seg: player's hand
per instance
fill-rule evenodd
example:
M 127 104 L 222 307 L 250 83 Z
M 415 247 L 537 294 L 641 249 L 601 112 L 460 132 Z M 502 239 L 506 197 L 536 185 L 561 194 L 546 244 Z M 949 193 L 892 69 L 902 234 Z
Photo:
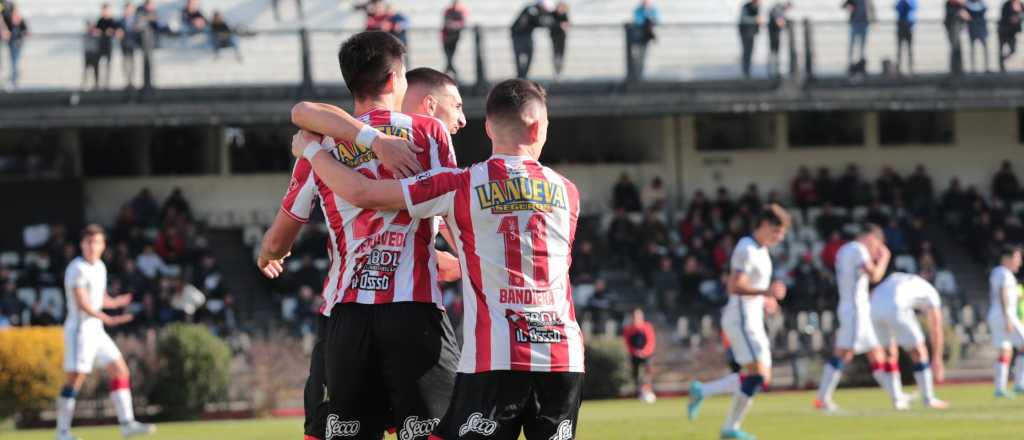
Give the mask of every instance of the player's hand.
M 257 265 L 261 273 L 269 279 L 275 279 L 284 273 L 284 261 L 291 253 L 280 259 L 269 259 L 261 253 L 257 260 Z
M 884 258 L 887 259 L 891 257 L 891 252 L 889 248 L 883 244 L 879 244 L 875 251 L 875 261 L 880 261 Z
M 944 382 L 944 362 L 940 359 L 936 358 L 931 362 L 931 367 L 933 374 L 933 378 L 936 383 L 940 383 Z
M 370 147 L 383 166 L 397 178 L 403 178 L 412 176 L 418 174 L 424 170 L 417 157 L 417 153 L 421 153 L 423 149 L 417 146 L 412 142 L 401 137 L 385 135 L 382 134 L 376 138 Z
M 130 293 L 125 293 L 115 298 L 114 304 L 114 308 L 122 308 L 127 306 L 131 303 L 133 299 L 133 295 Z
M 437 250 L 436 255 L 438 264 L 438 276 L 440 281 L 447 282 L 455 281 L 461 278 L 461 270 L 458 258 L 448 252 Z
M 764 306 L 764 310 L 766 314 L 771 315 L 777 313 L 779 309 L 779 305 L 777 300 L 773 297 L 765 297 Z
M 298 130 L 293 137 L 291 147 L 291 152 L 295 158 L 302 158 L 306 147 L 311 143 L 320 143 L 322 140 L 322 136 L 303 130 Z
M 781 281 L 773 281 L 769 287 L 768 292 L 770 296 L 777 300 L 781 300 L 785 298 L 787 290 L 786 285 Z
M 101 319 L 105 326 L 112 327 L 118 326 L 129 322 L 133 320 L 134 316 L 130 314 L 125 314 L 121 315 L 114 316 L 108 315 L 104 315 Z

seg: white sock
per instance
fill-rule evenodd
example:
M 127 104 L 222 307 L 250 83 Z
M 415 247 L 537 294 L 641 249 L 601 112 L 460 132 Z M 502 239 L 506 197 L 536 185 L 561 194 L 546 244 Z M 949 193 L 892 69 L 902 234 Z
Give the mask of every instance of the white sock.
M 996 391 L 1001 391 L 1005 392 L 1006 390 L 1008 378 L 1009 367 L 1008 363 L 997 361 L 994 366 L 995 372 L 994 382 Z
M 833 367 L 831 364 L 826 364 L 823 371 L 822 377 L 819 383 L 818 400 L 822 402 L 832 402 L 832 397 L 840 381 L 842 372 Z
M 873 377 L 879 385 L 882 388 L 890 395 L 891 399 L 896 400 L 898 396 L 895 390 L 891 374 L 883 370 L 876 369 L 872 373 Z
M 743 419 L 751 406 L 753 398 L 742 392 L 737 392 L 733 394 L 733 401 L 730 411 L 722 428 L 724 430 L 738 430 Z
M 902 380 L 900 372 L 896 371 L 897 372 L 891 372 L 889 373 L 895 395 L 901 397 L 903 396 L 902 385 Z
M 111 392 L 110 397 L 116 412 L 119 423 L 123 424 L 134 421 L 133 407 L 131 393 L 130 389 L 120 389 Z
M 59 397 L 57 400 L 57 430 L 58 434 L 66 434 L 70 432 L 71 425 L 76 402 L 76 398 L 71 398 Z
M 740 383 L 739 374 L 735 373 L 732 373 L 728 375 L 710 382 L 704 383 L 702 388 L 704 396 L 708 397 L 720 394 L 732 394 L 738 392 Z
M 1016 364 L 1015 385 L 1018 388 L 1024 388 L 1024 354 L 1019 354 L 1016 359 L 1017 365 Z
M 917 384 L 922 390 L 922 399 L 926 404 L 935 399 L 933 379 L 932 373 L 930 368 L 926 368 L 922 370 L 914 373 L 915 380 Z

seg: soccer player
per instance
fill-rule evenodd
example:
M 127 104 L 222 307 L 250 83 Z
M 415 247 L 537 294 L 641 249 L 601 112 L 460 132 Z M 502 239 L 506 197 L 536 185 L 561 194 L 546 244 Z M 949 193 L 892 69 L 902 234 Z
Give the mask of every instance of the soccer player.
M 441 121 L 451 134 L 455 134 L 466 125 L 461 96 L 454 80 L 447 75 L 430 68 L 417 68 L 407 72 L 405 76 L 408 86 L 403 102 L 403 112 L 433 117 Z M 326 431 L 327 405 L 324 397 L 326 384 L 323 373 L 324 365 L 323 351 L 326 317 L 321 315 L 318 324 L 317 335 L 311 358 L 310 373 L 306 384 L 304 400 L 306 418 L 304 425 L 306 440 L 322 439 Z M 340 137 L 334 127 L 339 126 L 337 112 L 342 112 L 338 107 L 327 104 L 303 102 L 294 107 L 292 113 L 293 123 L 306 129 Z M 283 206 L 265 237 L 265 244 L 270 249 L 290 249 L 303 223 L 285 211 L 290 207 Z M 403 176 L 400 170 L 409 154 L 414 158 L 412 163 L 418 167 L 415 156 L 404 142 L 390 145 L 384 137 L 372 142 L 371 149 L 384 168 Z M 437 254 L 438 268 L 438 278 L 442 281 L 453 281 L 460 277 L 458 263 L 454 256 L 440 250 Z M 273 264 L 269 261 L 261 261 L 260 265 L 267 277 L 276 278 L 283 269 L 279 263 Z M 308 164 L 301 166 L 305 159 L 299 159 L 296 164 L 295 173 L 308 173 Z M 296 183 L 302 175 L 293 174 Z
M 637 394 L 639 399 L 647 403 L 653 403 L 657 400 L 652 388 L 653 376 L 653 370 L 650 362 L 656 346 L 656 337 L 654 329 L 650 322 L 646 321 L 642 309 L 637 308 L 632 311 L 633 317 L 632 323 L 623 329 L 623 336 L 631 359 L 632 375 L 636 383 Z
M 766 296 L 778 301 L 786 296 L 786 285 L 780 281 L 772 281 L 772 265 L 769 249 L 783 240 L 790 224 L 790 215 L 778 204 L 769 204 L 758 214 L 752 234 L 741 239 L 734 249 L 730 262 L 730 274 L 726 284 L 730 299 L 724 308 L 721 321 L 724 332 L 730 341 L 736 341 L 732 347 L 736 362 L 743 367 L 744 375 L 737 392 L 733 393 L 733 402 L 720 433 L 720 438 L 748 440 L 756 438 L 741 430 L 740 425 L 751 405 L 754 396 L 766 383 L 770 383 L 772 359 L 763 317 Z
M 57 402 L 57 440 L 75 440 L 70 431 L 77 395 L 85 379 L 95 364 L 106 368 L 109 374 L 110 398 L 117 415 L 122 435 L 126 438 L 155 432 L 155 426 L 138 422 L 134 418 L 128 368 L 120 351 L 105 331 L 103 326 L 117 326 L 131 321 L 133 316 L 128 314 L 113 316 L 104 313 L 102 309 L 120 309 L 131 303 L 132 295 L 126 294 L 113 298 L 107 295 L 107 270 L 101 258 L 106 246 L 104 229 L 97 225 L 89 225 L 83 230 L 80 243 L 82 255 L 72 260 L 65 271 L 65 288 L 68 311 L 64 324 L 64 367 L 66 379 Z
M 948 407 L 947 403 L 936 398 L 934 391 L 934 381 L 942 381 L 944 376 L 943 355 L 943 323 L 940 296 L 936 289 L 922 277 L 916 275 L 903 273 L 893 273 L 874 289 L 871 295 L 871 318 L 881 345 L 888 348 L 888 370 L 898 391 L 900 387 L 899 355 L 897 347 L 902 347 L 909 352 L 914 363 L 914 378 L 922 392 L 923 403 L 926 408 L 943 409 Z M 930 362 L 923 334 L 915 316 L 915 310 L 921 310 L 927 317 L 932 350 Z
M 572 244 L 579 213 L 579 197 L 575 184 L 537 162 L 546 139 L 548 126 L 545 91 L 538 85 L 528 80 L 507 80 L 494 87 L 487 100 L 485 129 L 494 146 L 491 158 L 466 170 L 453 169 L 436 171 L 400 181 L 369 179 L 332 161 L 312 135 L 300 131 L 293 139 L 292 154 L 305 156 L 328 186 L 355 205 L 375 209 L 407 209 L 414 218 L 445 216 L 459 251 L 465 300 L 464 345 L 451 406 L 435 432 L 434 439 L 517 439 L 522 430 L 529 440 L 567 440 L 574 439 L 583 377 L 583 348 L 581 331 L 575 317 L 568 274 Z
M 328 399 L 318 399 L 324 388 L 316 376 L 318 357 L 315 352 L 306 405 L 323 408 L 323 400 L 328 400 L 326 415 L 316 416 L 306 431 L 311 437 L 350 437 L 358 439 L 379 439 L 386 426 L 396 426 L 400 439 L 425 439 L 439 422 L 450 401 L 459 354 L 453 330 L 443 307 L 434 242 L 439 223 L 435 218 L 414 219 L 403 209 L 381 212 L 361 209 L 338 197 L 306 160 L 299 160 L 278 216 L 292 216 L 279 231 L 272 228 L 264 239 L 258 264 L 266 276 L 279 276 L 296 232 L 309 215 L 317 198 L 328 225 L 331 264 L 323 290 L 325 317 L 321 365 Z M 424 169 L 456 166 L 448 126 L 433 117 L 393 111 L 402 103 L 407 90 L 403 45 L 389 33 L 364 31 L 349 38 L 340 49 L 339 60 L 346 85 L 353 94 L 363 130 L 341 142 L 326 138 L 334 162 L 374 178 L 391 178 Z M 375 148 L 382 131 L 412 142 L 417 149 L 410 162 L 402 158 L 410 149 L 403 142 L 400 149 Z M 293 116 L 303 125 L 303 109 L 316 104 L 300 105 L 293 109 Z M 315 425 L 327 422 L 322 430 Z
M 896 387 L 888 370 L 885 354 L 879 342 L 872 324 L 869 297 L 869 284 L 880 282 L 885 274 L 892 254 L 885 245 L 883 231 L 876 225 L 868 224 L 861 227 L 856 239 L 842 246 L 836 255 L 836 281 L 839 292 L 838 320 L 840 325 L 837 331 L 834 355 L 824 367 L 814 408 L 831 411 L 838 409 L 831 399 L 840 380 L 843 366 L 856 354 L 866 353 L 872 370 L 872 376 L 889 395 L 896 409 L 907 409 L 909 404 Z
M 994 395 L 998 398 L 1008 398 L 1007 385 L 1011 355 L 1015 347 L 1018 351 L 1014 392 L 1024 392 L 1024 327 L 1015 312 L 1018 299 L 1018 285 L 1015 273 L 1020 270 L 1022 259 L 1020 247 L 1006 246 L 1001 250 L 1000 264 L 991 271 L 990 280 L 990 307 L 987 320 L 992 336 L 993 345 L 999 352 L 999 357 L 994 367 L 995 372 L 994 379 L 995 390 Z

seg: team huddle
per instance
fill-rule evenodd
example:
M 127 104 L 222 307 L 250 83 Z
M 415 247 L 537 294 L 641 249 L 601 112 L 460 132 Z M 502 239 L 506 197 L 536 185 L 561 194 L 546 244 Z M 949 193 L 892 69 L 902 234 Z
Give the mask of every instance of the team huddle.
M 264 237 L 257 264 L 266 277 L 279 277 L 296 236 L 318 205 L 327 224 L 329 268 L 322 290 L 324 302 L 305 391 L 305 439 L 381 439 L 389 429 L 402 440 L 506 439 L 565 440 L 575 439 L 584 371 L 583 339 L 573 305 L 569 270 L 581 196 L 572 182 L 538 162 L 547 137 L 548 122 L 545 89 L 527 80 L 507 80 L 495 86 L 487 97 L 485 128 L 493 148 L 489 160 L 460 170 L 450 136 L 467 125 L 456 81 L 428 67 L 405 71 L 405 47 L 389 33 L 365 31 L 346 40 L 338 54 L 342 75 L 355 100 L 354 116 L 328 104 L 300 103 L 292 111 L 292 122 L 299 127 L 290 149 L 297 160 L 277 217 Z M 908 409 L 911 399 L 901 391 L 897 349 L 908 350 L 924 407 L 943 409 L 949 405 L 935 396 L 934 383 L 943 381 L 943 320 L 939 294 L 927 281 L 915 275 L 885 272 L 891 257 L 881 229 L 865 224 L 854 239 L 838 251 L 836 268 L 839 302 L 834 356 L 824 365 L 815 408 L 836 411 L 833 398 L 844 367 L 854 355 L 867 354 L 874 378 L 898 410 Z M 722 439 L 753 439 L 740 427 L 757 393 L 771 382 L 772 356 L 763 318 L 786 296 L 786 284 L 774 280 L 770 248 L 783 241 L 791 220 L 784 208 L 771 204 L 758 213 L 751 235 L 738 241 L 732 254 L 726 287 L 730 295 L 722 313 L 722 329 L 735 365 L 733 373 L 711 383 L 692 382 L 687 413 L 694 420 L 705 398 L 730 393 L 734 398 L 720 433 Z M 69 440 L 76 393 L 94 363 L 109 367 L 112 398 L 124 436 L 151 433 L 156 428 L 134 421 L 127 369 L 119 351 L 103 329 L 132 319 L 105 315 L 102 309 L 124 307 L 132 297 L 108 298 L 103 261 L 104 231 L 91 225 L 82 236 L 82 256 L 68 267 L 65 280 L 70 313 L 65 324 L 67 382 L 58 400 L 58 440 Z M 1020 249 L 1007 248 L 990 278 L 992 302 L 988 320 L 1000 357 L 995 366 L 996 396 L 1005 396 L 1011 351 L 1024 349 L 1024 328 L 1017 314 L 1017 271 L 1022 263 Z M 461 280 L 465 307 L 462 351 L 444 309 L 439 282 Z M 1018 357 L 1015 390 L 1024 392 L 1024 357 Z M 927 315 L 930 352 L 914 312 Z M 458 255 L 435 250 L 439 233 Z

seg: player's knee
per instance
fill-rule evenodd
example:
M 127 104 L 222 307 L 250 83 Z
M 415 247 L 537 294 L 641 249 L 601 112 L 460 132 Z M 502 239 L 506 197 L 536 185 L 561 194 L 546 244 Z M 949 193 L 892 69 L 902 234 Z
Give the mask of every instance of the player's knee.
M 842 370 L 844 363 L 843 358 L 840 356 L 836 355 L 829 359 L 828 364 L 834 368 L 836 370 Z
M 60 392 L 60 397 L 67 399 L 74 399 L 77 397 L 78 391 L 74 386 L 70 385 L 65 385 Z
M 929 369 L 930 367 L 929 363 L 925 360 L 921 361 L 915 362 L 913 369 L 915 373 L 920 372 L 922 372 Z
M 764 383 L 764 377 L 759 374 L 754 374 L 743 378 L 740 388 L 743 393 L 749 397 L 754 396 L 761 388 Z

